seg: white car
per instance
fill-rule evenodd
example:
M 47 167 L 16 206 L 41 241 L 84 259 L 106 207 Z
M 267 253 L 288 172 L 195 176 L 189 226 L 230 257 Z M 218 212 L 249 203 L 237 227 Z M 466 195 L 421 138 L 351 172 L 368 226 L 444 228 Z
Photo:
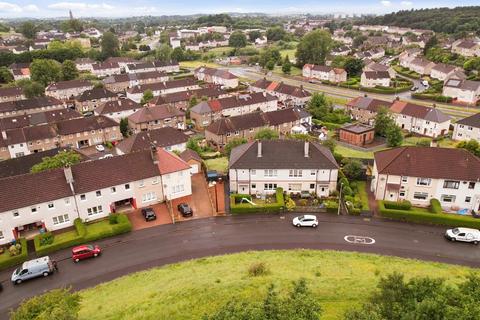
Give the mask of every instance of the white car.
M 104 146 L 100 144 L 101 145 L 96 145 L 95 147 L 97 151 L 101 152 L 105 151 L 105 147 Z
M 305 226 L 314 228 L 318 226 L 318 221 L 316 216 L 314 215 L 302 215 L 304 216 L 295 217 L 292 222 L 294 226 L 299 227 L 305 227 Z
M 111 154 L 106 154 L 103 156 L 99 157 L 99 159 L 102 159 L 111 158 L 114 156 Z
M 459 228 L 449 229 L 446 231 L 445 236 L 448 240 L 455 241 L 471 242 L 477 245 L 480 243 L 480 230 L 468 228 L 464 228 L 460 227 Z

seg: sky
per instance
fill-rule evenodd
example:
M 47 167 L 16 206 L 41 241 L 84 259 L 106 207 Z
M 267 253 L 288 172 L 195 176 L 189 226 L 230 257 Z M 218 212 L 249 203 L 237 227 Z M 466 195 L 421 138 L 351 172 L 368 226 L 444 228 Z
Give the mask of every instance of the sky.
M 68 17 L 68 11 L 72 10 L 74 17 L 117 17 L 151 15 L 171 15 L 175 14 L 184 15 L 200 13 L 211 13 L 234 12 L 244 13 L 253 12 L 260 12 L 272 14 L 316 13 L 344 13 L 353 14 L 370 13 L 379 14 L 414 8 L 447 7 L 475 5 L 479 4 L 478 0 L 373 0 L 344 0 L 340 1 L 324 0 L 307 0 L 303 1 L 285 0 L 265 0 L 261 1 L 255 0 L 180 0 L 176 1 L 168 0 L 85 0 L 82 1 L 65 0 L 0 0 L 0 18 L 31 17 L 43 18 L 48 17 Z

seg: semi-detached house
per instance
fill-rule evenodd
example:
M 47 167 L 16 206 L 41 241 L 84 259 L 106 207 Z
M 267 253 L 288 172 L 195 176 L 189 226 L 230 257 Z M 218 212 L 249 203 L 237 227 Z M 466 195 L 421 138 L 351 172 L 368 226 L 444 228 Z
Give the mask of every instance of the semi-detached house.
M 229 71 L 206 67 L 200 67 L 194 70 L 194 76 L 199 80 L 204 81 L 208 83 L 212 83 L 226 88 L 236 88 L 238 85 L 238 77 L 229 72 Z
M 183 79 L 169 81 L 156 83 L 152 83 L 140 85 L 131 88 L 127 90 L 127 98 L 139 103 L 141 100 L 145 91 L 147 90 L 151 90 L 154 96 L 158 96 L 178 92 L 192 90 L 200 89 L 200 87 L 193 78 L 187 78 Z
M 0 102 L 16 101 L 25 99 L 26 98 L 21 87 L 6 87 L 4 88 L 0 88 Z
M 439 200 L 442 207 L 446 210 L 455 212 L 462 209 L 478 212 L 480 211 L 480 159 L 463 149 L 420 147 L 402 147 L 376 152 L 374 156 L 374 162 L 371 187 L 376 199 L 394 201 L 408 200 L 414 205 L 426 207 L 430 205 L 430 200 L 434 198 Z
M 151 83 L 164 82 L 170 80 L 167 74 L 163 72 L 155 71 L 150 71 L 152 72 L 134 73 L 118 74 L 110 76 L 106 78 L 102 81 L 106 89 L 118 93 L 127 90 L 127 89 L 135 86 L 140 85 Z
M 101 160 L 83 162 L 67 168 L 54 169 L 38 173 L 31 173 L 18 176 L 0 179 L 0 245 L 27 235 L 38 233 L 39 227 L 51 231 L 67 228 L 73 226 L 73 221 L 77 218 L 88 221 L 106 218 L 109 213 L 148 206 L 186 196 L 191 195 L 190 166 L 177 156 L 162 149 L 152 149 Z
M 445 83 L 443 89 L 443 95 L 445 96 L 452 97 L 457 102 L 468 104 L 476 104 L 480 99 L 480 81 L 475 81 L 463 79 L 449 78 Z
M 480 144 L 480 112 L 473 115 L 457 121 L 454 125 L 453 124 L 454 128 L 452 138 L 454 140 L 466 141 L 473 140 L 477 140 Z
M 21 115 L 38 113 L 47 111 L 56 110 L 61 110 L 66 108 L 66 104 L 59 100 L 55 98 L 51 97 L 35 97 L 35 98 L 13 101 L 0 102 L 0 118 L 10 117 L 21 114 Z
M 337 188 L 338 165 L 329 149 L 315 142 L 311 143 L 295 140 L 265 140 L 263 141 L 254 141 L 237 147 L 232 150 L 229 162 L 229 170 L 230 190 L 238 193 L 255 195 L 270 194 L 274 193 L 276 188 L 280 187 L 289 194 L 305 191 L 315 194 L 320 197 L 326 197 Z
M 286 84 L 282 82 L 269 81 L 265 79 L 261 79 L 250 85 L 249 90 L 252 92 L 264 92 L 269 93 L 277 97 L 282 104 L 287 107 L 298 106 L 300 107 L 305 105 L 310 99 L 311 93 L 304 89 L 303 86 L 298 87 Z
M 347 81 L 347 73 L 344 69 L 340 68 L 335 68 L 327 66 L 318 65 L 310 64 L 306 64 L 303 66 L 302 73 L 303 77 L 312 79 L 312 78 L 320 80 L 327 81 L 334 83 L 344 82 Z

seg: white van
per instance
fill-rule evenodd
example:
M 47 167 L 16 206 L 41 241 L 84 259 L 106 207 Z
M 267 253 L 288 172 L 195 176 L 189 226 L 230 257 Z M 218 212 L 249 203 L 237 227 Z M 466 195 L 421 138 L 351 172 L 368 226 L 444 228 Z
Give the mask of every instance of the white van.
M 466 228 L 458 227 L 460 228 L 449 229 L 446 231 L 445 236 L 448 240 L 453 241 L 458 241 L 469 242 L 473 243 L 477 245 L 480 243 L 480 231 L 476 229 Z
M 30 279 L 37 277 L 43 276 L 45 277 L 51 274 L 54 270 L 54 266 L 49 256 L 45 256 L 40 258 L 24 262 L 21 267 L 17 268 L 13 273 L 11 277 L 11 281 L 15 284 L 19 284 L 24 281 Z

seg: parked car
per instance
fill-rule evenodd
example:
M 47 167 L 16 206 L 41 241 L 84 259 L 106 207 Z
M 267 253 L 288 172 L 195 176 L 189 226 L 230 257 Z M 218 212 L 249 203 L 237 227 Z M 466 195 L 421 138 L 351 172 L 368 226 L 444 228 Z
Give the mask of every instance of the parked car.
M 423 86 L 428 87 L 429 87 L 429 84 L 427 80 L 422 80 L 421 83 Z
M 309 191 L 301 191 L 300 196 L 303 199 L 308 199 L 312 197 L 312 196 Z
M 100 157 L 98 158 L 101 159 L 111 158 L 114 156 L 111 154 L 106 154 Z
M 86 112 L 82 115 L 85 117 L 89 117 L 94 115 L 94 112 L 90 111 Z
M 72 258 L 74 262 L 78 262 L 85 259 L 89 258 L 96 257 L 101 254 L 101 249 L 99 246 L 95 245 L 83 245 L 72 248 Z
M 473 243 L 477 245 L 480 243 L 480 230 L 468 228 L 464 228 L 460 227 L 461 228 L 448 229 L 445 234 L 445 237 L 449 240 L 454 242 L 455 241 L 460 241 Z
M 155 212 L 152 207 L 146 207 L 148 208 L 143 208 L 141 211 L 143 216 L 146 221 L 152 221 L 157 219 Z
M 209 182 L 214 181 L 218 181 L 220 179 L 220 175 L 217 171 L 213 170 L 209 170 L 205 172 L 206 176 L 206 180 Z
M 189 206 L 187 203 L 180 203 L 177 207 L 179 212 L 185 217 L 189 216 L 193 216 L 193 211 Z
M 418 87 L 417 86 L 413 86 L 410 90 L 413 92 L 417 91 L 418 89 Z
M 97 151 L 101 152 L 105 151 L 105 147 L 103 145 L 99 144 L 100 145 L 96 145 L 95 148 Z
M 44 277 L 48 276 L 54 272 L 55 268 L 54 263 L 49 256 L 45 256 L 40 258 L 31 260 L 25 262 L 12 273 L 11 280 L 13 284 L 19 284 L 24 281 L 37 277 L 43 276 Z
M 294 226 L 299 227 L 306 227 L 304 226 L 312 227 L 314 228 L 318 226 L 318 221 L 316 216 L 314 215 L 301 215 L 303 216 L 295 217 L 292 222 Z

